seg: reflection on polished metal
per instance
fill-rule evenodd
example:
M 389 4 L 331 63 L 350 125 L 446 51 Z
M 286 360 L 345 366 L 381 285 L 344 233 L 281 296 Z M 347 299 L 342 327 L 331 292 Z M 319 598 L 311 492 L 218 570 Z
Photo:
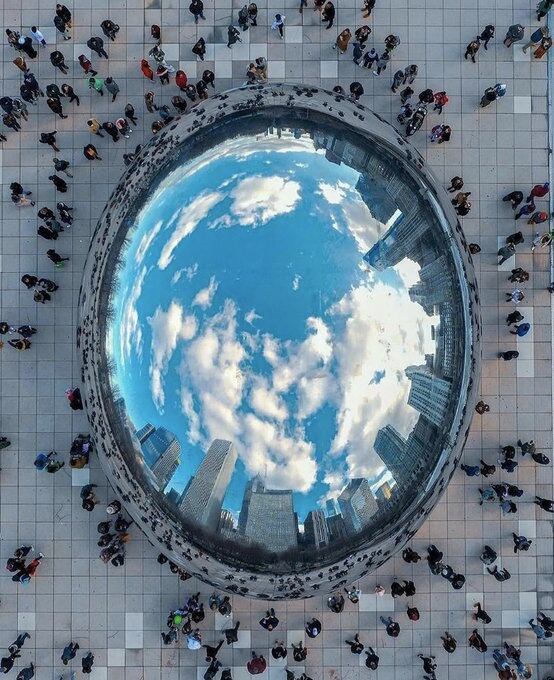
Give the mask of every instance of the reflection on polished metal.
M 81 290 L 79 340 L 88 415 L 104 468 L 134 517 L 154 544 L 189 572 L 219 587 L 263 598 L 309 597 L 316 590 L 331 591 L 378 567 L 414 534 L 448 483 L 467 436 L 478 382 L 480 326 L 477 291 L 467 244 L 444 190 L 437 188 L 420 155 L 385 122 L 366 108 L 327 91 L 284 84 L 243 88 L 213 97 L 160 133 L 143 150 L 114 193 L 94 233 Z

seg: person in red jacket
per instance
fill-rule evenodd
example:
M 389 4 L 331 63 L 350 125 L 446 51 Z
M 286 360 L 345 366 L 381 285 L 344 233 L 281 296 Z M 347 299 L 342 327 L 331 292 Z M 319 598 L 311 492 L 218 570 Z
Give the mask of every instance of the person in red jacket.
M 441 114 L 444 106 L 448 103 L 449 99 L 444 91 L 434 93 L 434 110 L 437 110 L 439 114 Z
M 533 198 L 542 198 L 548 194 L 549 190 L 549 182 L 545 182 L 544 184 L 540 185 L 536 185 L 532 188 L 530 193 L 526 201 L 527 203 L 531 202 Z
M 264 672 L 267 667 L 267 663 L 265 659 L 262 655 L 257 656 L 256 652 L 252 651 L 252 657 L 246 665 L 248 672 L 252 675 L 260 674 Z
M 185 91 L 188 83 L 188 79 L 187 76 L 183 70 L 179 70 L 176 72 L 175 79 L 176 84 L 180 89 L 181 91 Z
M 141 70 L 144 76 L 149 79 L 152 80 L 154 79 L 154 75 L 153 71 L 148 62 L 146 59 L 142 59 L 141 64 Z

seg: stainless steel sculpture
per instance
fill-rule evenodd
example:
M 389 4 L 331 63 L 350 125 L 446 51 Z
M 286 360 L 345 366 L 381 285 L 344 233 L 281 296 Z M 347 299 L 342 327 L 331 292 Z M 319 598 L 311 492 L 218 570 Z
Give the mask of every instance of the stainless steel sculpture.
M 334 590 L 377 568 L 413 536 L 448 484 L 468 434 L 479 377 L 480 320 L 477 288 L 467 244 L 446 192 L 435 183 L 422 158 L 394 128 L 368 109 L 335 93 L 303 86 L 277 84 L 241 88 L 214 96 L 164 128 L 144 147 L 115 190 L 92 237 L 80 294 L 78 339 L 87 412 L 102 466 L 127 509 L 156 547 L 188 572 L 226 590 L 267 599 L 303 597 Z

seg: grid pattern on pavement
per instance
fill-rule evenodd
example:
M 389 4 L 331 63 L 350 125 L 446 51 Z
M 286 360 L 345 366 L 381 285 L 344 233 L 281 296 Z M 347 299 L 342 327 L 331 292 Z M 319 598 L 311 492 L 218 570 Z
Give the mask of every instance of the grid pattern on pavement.
M 442 183 L 457 174 L 463 176 L 474 208 L 462 221 L 468 240 L 480 243 L 483 251 L 474 259 L 480 280 L 483 321 L 482 395 L 492 411 L 475 419 L 464 457 L 467 463 L 496 460 L 499 445 L 533 438 L 541 450 L 552 451 L 551 300 L 546 288 L 550 280 L 549 252 L 540 248 L 531 253 L 532 227 L 520 223 L 526 239 L 515 260 L 497 268 L 495 254 L 504 237 L 516 230 L 511 211 L 499 198 L 514 188 L 525 190 L 547 178 L 546 60 L 536 61 L 517 46 L 507 50 L 501 43 L 508 24 L 536 25 L 532 4 L 498 1 L 454 3 L 447 0 L 379 0 L 370 20 L 363 21 L 357 0 L 338 0 L 336 25 L 326 31 L 310 6 L 301 15 L 295 2 L 276 5 L 259 2 L 258 26 L 241 35 L 244 41 L 230 49 L 225 46 L 226 27 L 243 3 L 206 0 L 206 19 L 195 26 L 186 0 L 131 0 L 125 4 L 78 0 L 71 7 L 75 18 L 71 41 L 64 42 L 52 25 L 54 3 L 37 0 L 19 6 L 5 2 L 1 12 L 3 28 L 25 29 L 37 22 L 49 45 L 29 64 L 41 84 L 70 82 L 81 99 L 80 107 L 65 104 L 68 120 L 57 119 L 42 99 L 19 134 L 11 132 L 0 150 L 2 186 L 1 205 L 1 318 L 15 325 L 28 323 L 40 329 L 29 351 L 18 354 L 8 346 L 0 353 L 2 431 L 14 444 L 1 453 L 1 556 L 4 561 L 18 544 L 30 542 L 47 555 L 37 577 L 25 588 L 3 577 L 0 613 L 0 642 L 6 647 L 24 629 L 31 633 L 18 666 L 35 660 L 37 680 L 48 680 L 63 670 L 58 656 L 70 638 L 97 655 L 91 680 L 202 678 L 206 665 L 202 653 L 159 646 L 167 612 L 194 591 L 209 592 L 200 582 L 181 582 L 155 560 L 156 551 L 135 530 L 124 568 L 108 568 L 97 559 L 96 524 L 105 516 L 101 505 L 90 515 L 80 509 L 79 490 L 90 474 L 65 468 L 54 476 L 34 471 L 35 452 L 55 448 L 65 460 L 74 434 L 88 431 L 85 414 L 70 412 L 63 392 L 80 377 L 74 347 L 77 296 L 90 233 L 123 169 L 123 154 L 149 137 L 154 116 L 145 112 L 142 95 L 152 88 L 159 103 L 169 103 L 178 88 L 145 81 L 138 64 L 152 45 L 148 27 L 159 23 L 167 60 L 194 80 L 206 67 L 215 71 L 217 91 L 244 83 L 248 61 L 261 55 L 269 59 L 269 77 L 329 87 L 358 80 L 366 90 L 361 102 L 392 121 L 400 102 L 389 90 L 392 73 L 413 62 L 421 69 L 414 89 L 446 90 L 451 99 L 442 116 L 429 115 L 428 129 L 442 118 L 454 128 L 451 142 L 438 146 L 428 143 L 422 131 L 412 138 Z M 269 658 L 268 679 L 284 678 L 283 663 L 272 660 L 267 649 L 275 640 L 300 641 L 305 620 L 315 615 L 323 622 L 323 634 L 310 642 L 305 671 L 315 680 L 356 680 L 370 673 L 343 642 L 355 632 L 381 656 L 378 680 L 420 678 L 418 651 L 435 653 L 441 678 L 495 678 L 490 651 L 505 640 L 522 647 L 522 658 L 535 666 L 537 678 L 553 667 L 552 645 L 538 642 L 525 623 L 540 609 L 552 613 L 553 567 L 552 520 L 531 502 L 534 494 L 553 497 L 552 465 L 540 468 L 524 457 L 513 475 L 496 473 L 494 480 L 511 480 L 526 490 L 516 515 L 502 517 L 497 506 L 477 505 L 480 478 L 468 478 L 458 471 L 443 498 L 412 543 L 420 553 L 430 541 L 438 544 L 451 565 L 468 576 L 464 590 L 454 592 L 445 580 L 431 576 L 425 564 L 407 565 L 397 556 L 360 584 L 364 594 L 358 607 L 348 603 L 342 615 L 329 613 L 321 597 L 278 605 L 279 629 L 271 635 L 258 626 L 265 604 L 234 596 L 234 620 L 242 622 L 239 644 L 221 649 L 220 658 L 238 680 L 246 679 L 245 664 L 252 648 Z M 50 245 L 36 236 L 36 212 L 11 204 L 8 186 L 15 179 L 32 191 L 38 207 L 62 200 L 75 207 L 75 223 L 56 243 L 57 251 L 72 258 L 64 270 L 54 272 L 44 253 Z M 366 23 L 374 30 L 367 44 L 381 50 L 384 37 L 392 32 L 403 40 L 386 72 L 379 79 L 330 47 L 340 30 Z M 99 23 L 108 16 L 122 27 L 115 43 L 107 44 L 110 60 L 92 59 L 102 76 L 112 75 L 121 90 L 115 103 L 88 90 L 76 60 L 91 35 L 102 35 Z M 512 265 L 531 271 L 522 312 L 533 322 L 533 335 L 517 342 L 522 360 L 498 363 L 496 352 L 517 347 L 503 320 L 513 307 L 503 302 Z M 129 140 L 92 139 L 105 161 L 91 165 L 81 154 L 90 137 L 85 121 L 92 115 L 102 120 L 119 118 L 127 101 L 134 105 L 140 120 Z M 37 142 L 38 132 L 57 130 L 61 157 L 73 163 L 69 193 L 57 197 L 50 181 L 52 151 Z M 405 616 L 405 599 L 377 598 L 372 593 L 377 582 L 389 586 L 393 577 L 414 579 L 418 592 L 412 600 L 422 614 L 414 625 Z M 60 286 L 49 305 L 37 305 L 18 281 L 24 272 L 53 277 Z M 483 656 L 466 646 L 472 628 L 471 605 L 478 600 L 493 618 L 484 634 L 490 652 Z M 477 558 L 484 543 L 494 546 L 513 578 L 501 585 L 488 575 Z M 497 26 L 497 36 L 475 65 L 463 60 L 464 47 L 488 22 Z M 4 44 L 2 51 L 2 94 L 17 96 L 21 74 L 11 62 L 16 53 Z M 508 95 L 485 110 L 477 109 L 482 90 L 499 81 L 507 83 Z M 212 643 L 230 622 L 209 612 L 201 625 L 205 642 Z M 378 617 L 395 611 L 403 629 L 396 641 L 386 636 Z M 90 476 L 103 502 L 112 498 L 97 462 L 92 460 Z M 65 78 L 47 58 L 55 39 L 71 69 Z M 530 552 L 513 555 L 512 530 L 534 540 Z M 201 34 L 208 44 L 206 62 L 195 62 L 190 48 Z M 460 643 L 455 654 L 445 654 L 439 637 L 447 628 Z M 276 11 L 287 16 L 284 41 L 269 27 Z

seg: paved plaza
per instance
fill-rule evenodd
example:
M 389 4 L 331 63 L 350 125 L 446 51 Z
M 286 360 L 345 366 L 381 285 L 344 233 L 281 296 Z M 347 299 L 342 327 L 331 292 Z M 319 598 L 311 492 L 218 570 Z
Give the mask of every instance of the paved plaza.
M 453 127 L 451 142 L 434 146 L 422 130 L 411 138 L 445 187 L 455 174 L 463 177 L 473 207 L 462 223 L 468 241 L 479 243 L 483 251 L 473 258 L 479 281 L 483 325 L 481 394 L 491 412 L 474 416 L 463 463 L 496 462 L 500 446 L 532 439 L 552 459 L 552 299 L 547 287 L 551 280 L 550 248 L 530 249 L 536 228 L 513 220 L 513 212 L 500 198 L 514 189 L 525 191 L 549 179 L 547 62 L 501 44 L 508 26 L 520 22 L 527 33 L 538 26 L 533 3 L 502 0 L 379 0 L 369 21 L 362 19 L 360 0 L 338 0 L 336 25 L 326 31 L 311 4 L 301 14 L 292 0 L 280 5 L 259 0 L 258 25 L 241 34 L 244 43 L 226 48 L 227 28 L 243 4 L 238 0 L 205 0 L 205 20 L 195 25 L 186 0 L 74 1 L 72 39 L 65 43 L 52 24 L 55 2 L 23 0 L 21 6 L 6 0 L 0 6 L 1 26 L 26 33 L 33 23 L 41 29 L 49 46 L 27 62 L 43 88 L 49 83 L 71 83 L 81 100 L 79 107 L 64 103 L 67 120 L 56 117 L 41 99 L 18 133 L 3 128 L 9 139 L 0 146 L 1 200 L 1 320 L 17 326 L 27 323 L 38 328 L 30 350 L 18 353 L 6 344 L 0 353 L 1 431 L 13 444 L 0 452 L 0 556 L 4 563 L 18 545 L 32 544 L 46 555 L 36 577 L 26 586 L 12 582 L 5 571 L 0 584 L 0 647 L 6 648 L 21 631 L 31 633 L 17 666 L 36 663 L 36 680 L 52 680 L 71 671 L 60 663 L 61 650 L 72 639 L 82 647 L 73 664 L 79 676 L 81 652 L 96 655 L 91 680 L 201 680 L 207 666 L 202 652 L 160 644 L 168 612 L 199 590 L 205 602 L 212 590 L 194 578 L 183 583 L 156 559 L 158 552 L 134 526 L 125 565 L 117 569 L 98 560 L 96 524 L 105 518 L 105 504 L 115 497 L 94 455 L 86 469 L 65 468 L 53 476 L 34 470 L 36 452 L 55 449 L 65 461 L 74 435 L 89 431 L 85 412 L 69 410 L 64 390 L 79 385 L 80 373 L 75 344 L 78 293 L 91 233 L 124 169 L 123 155 L 149 139 L 155 115 L 146 112 L 143 93 L 152 88 L 159 104 L 170 104 L 177 87 L 144 80 L 139 63 L 151 48 L 150 25 L 160 24 L 166 60 L 195 82 L 205 69 L 214 70 L 216 92 L 244 84 L 249 61 L 267 56 L 269 80 L 303 83 L 328 88 L 360 81 L 366 91 L 360 101 L 391 122 L 396 120 L 400 99 L 389 90 L 393 72 L 415 62 L 420 67 L 414 89 L 446 90 L 450 100 L 441 117 L 430 111 L 425 129 L 443 121 Z M 267 604 L 235 595 L 231 623 L 241 620 L 239 642 L 222 648 L 219 658 L 237 680 L 249 678 L 245 665 L 253 649 L 269 660 L 263 679 L 285 680 L 284 662 L 273 659 L 268 651 L 278 638 L 289 645 L 289 668 L 317 680 L 409 680 L 424 677 L 417 654 L 435 654 L 439 680 L 496 679 L 491 650 L 509 642 L 522 649 L 522 658 L 534 668 L 533 679 L 554 674 L 554 647 L 549 640 L 538 642 L 528 623 L 540 610 L 552 616 L 554 608 L 554 562 L 553 517 L 533 504 L 533 497 L 554 498 L 553 464 L 542 466 L 518 455 L 519 467 L 510 475 L 498 468 L 493 478 L 467 477 L 458 469 L 443 497 L 410 545 L 421 554 L 434 542 L 453 568 L 467 576 L 465 588 L 455 592 L 446 580 L 431 575 L 425 561 L 409 566 L 397 555 L 359 584 L 362 594 L 358 606 L 348 602 L 340 615 L 329 612 L 323 596 L 277 604 L 278 629 L 272 634 L 258 626 Z M 351 51 L 341 56 L 331 47 L 341 29 L 365 24 L 373 29 L 367 45 L 382 51 L 384 38 L 392 32 L 402 38 L 388 69 L 379 77 L 353 63 Z M 115 42 L 105 41 L 110 60 L 91 59 L 102 77 L 113 76 L 121 89 L 116 101 L 89 90 L 76 58 L 90 53 L 86 43 L 107 16 L 122 27 Z M 57 271 L 44 253 L 52 245 L 37 236 L 36 208 L 61 200 L 74 207 L 75 222 L 55 243 L 56 250 L 71 260 Z M 531 272 L 519 310 L 532 325 L 532 333 L 515 341 L 504 320 L 514 305 L 505 301 L 510 270 L 517 265 Z M 92 115 L 102 121 L 120 118 L 127 101 L 134 105 L 139 121 L 129 140 L 92 139 L 85 123 Z M 479 487 L 492 481 L 509 481 L 525 490 L 516 514 L 503 516 L 497 504 L 479 505 Z M 405 598 L 376 597 L 376 584 L 389 588 L 394 577 L 414 580 L 418 592 L 411 600 L 422 614 L 418 623 L 407 621 Z M 52 278 L 61 286 L 49 304 L 37 304 L 19 281 L 24 272 Z M 18 96 L 22 73 L 12 64 L 16 52 L 3 40 L 1 95 Z M 71 161 L 73 174 L 67 194 L 57 195 L 49 179 L 52 155 Z M 496 25 L 496 36 L 474 65 L 463 58 L 465 47 L 488 23 Z M 343 641 L 356 633 L 380 655 L 379 671 L 371 672 Z M 513 578 L 499 584 L 478 559 L 485 543 L 492 546 Z M 200 626 L 205 643 L 217 642 L 231 621 L 209 611 Z M 517 228 L 526 236 L 515 258 L 497 267 L 496 251 Z M 16 180 L 32 192 L 38 207 L 20 209 L 10 201 L 9 183 Z M 478 108 L 483 90 L 499 81 L 507 84 L 507 96 L 485 109 Z M 91 514 L 81 509 L 80 487 L 90 481 L 102 502 Z M 468 647 L 467 638 L 476 626 L 490 647 L 483 655 Z M 322 621 L 323 633 L 314 640 L 305 640 L 304 623 L 314 615 Z M 70 68 L 66 77 L 53 67 L 48 58 L 56 43 Z M 403 626 L 399 638 L 388 637 L 378 618 L 391 615 Z M 290 644 L 303 640 L 310 650 L 304 665 L 292 661 Z M 40 132 L 58 131 L 59 155 L 37 140 Z M 512 531 L 533 540 L 530 551 L 513 554 Z M 479 601 L 493 619 L 487 626 L 472 620 L 472 604 Z M 446 654 L 439 637 L 447 630 L 459 641 L 455 654 Z M 206 61 L 196 61 L 190 49 L 201 35 L 207 43 Z M 103 162 L 87 162 L 81 149 L 92 140 Z M 270 26 L 277 11 L 286 16 L 284 40 Z M 518 361 L 499 362 L 497 353 L 518 349 Z

